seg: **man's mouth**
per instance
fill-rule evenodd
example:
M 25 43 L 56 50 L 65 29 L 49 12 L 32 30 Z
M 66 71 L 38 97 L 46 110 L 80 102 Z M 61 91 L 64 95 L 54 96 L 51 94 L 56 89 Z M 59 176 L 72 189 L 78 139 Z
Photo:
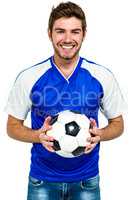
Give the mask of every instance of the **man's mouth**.
M 62 45 L 60 46 L 64 49 L 71 49 L 76 46 L 74 45 Z

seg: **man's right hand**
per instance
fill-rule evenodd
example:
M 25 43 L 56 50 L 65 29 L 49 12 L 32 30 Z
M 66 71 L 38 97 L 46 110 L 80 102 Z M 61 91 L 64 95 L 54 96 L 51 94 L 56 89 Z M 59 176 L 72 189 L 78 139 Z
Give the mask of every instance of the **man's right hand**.
M 52 129 L 52 126 L 50 124 L 51 118 L 49 115 L 45 120 L 43 125 L 39 130 L 40 133 L 39 138 L 41 143 L 47 150 L 51 152 L 55 152 L 55 150 L 51 147 L 53 147 L 53 143 L 54 139 L 52 136 L 48 136 L 46 133 L 47 133 L 47 131 Z

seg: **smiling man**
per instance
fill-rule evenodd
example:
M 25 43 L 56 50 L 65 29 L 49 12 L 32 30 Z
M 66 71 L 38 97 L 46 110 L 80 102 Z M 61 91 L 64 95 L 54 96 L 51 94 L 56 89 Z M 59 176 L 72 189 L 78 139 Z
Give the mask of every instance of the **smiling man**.
M 56 65 L 57 65 L 60 70 L 60 67 L 62 71 L 65 76 L 69 76 L 72 71 L 73 71 L 79 57 L 79 51 L 80 49 L 85 36 L 86 30 L 86 20 L 82 21 L 78 18 L 74 16 L 70 17 L 67 17 L 65 12 L 63 17 L 58 18 L 59 16 L 57 18 L 58 19 L 54 21 L 54 24 L 52 20 L 56 18 L 53 18 L 52 19 L 52 14 L 49 22 L 49 32 L 48 30 L 49 37 L 52 42 L 54 50 L 54 61 Z M 66 12 L 68 11 L 63 11 Z
M 70 2 L 60 3 L 57 7 L 52 9 L 49 20 L 48 30 L 48 34 L 53 46 L 54 51 L 54 55 L 42 62 L 20 73 L 15 82 L 8 99 L 6 110 L 8 114 L 7 131 L 8 135 L 13 138 L 20 141 L 33 143 L 31 154 L 31 166 L 29 175 L 29 179 L 27 200 L 100 200 L 99 173 L 99 169 L 98 164 L 99 158 L 100 142 L 113 139 L 121 135 L 123 131 L 123 121 L 122 114 L 124 106 L 124 102 L 117 82 L 112 73 L 106 68 L 79 56 L 79 52 L 86 34 L 86 21 L 84 12 L 78 5 Z M 53 142 L 54 138 L 47 136 L 46 131 L 51 129 L 50 123 L 51 117 L 64 110 L 74 110 L 85 114 L 91 121 L 91 127 L 88 131 L 88 142 L 84 154 L 73 158 L 65 158 L 56 154 L 53 147 Z M 108 125 L 102 129 L 98 128 L 98 113 L 100 109 L 108 120 Z M 26 119 L 28 112 L 31 112 L 31 119 L 32 127 L 29 128 L 24 125 L 24 120 Z M 89 132 L 92 134 L 90 139 Z
M 82 28 L 81 20 L 80 20 L 75 17 L 67 18 L 63 17 L 61 18 L 56 20 L 53 26 L 52 30 L 49 30 L 49 36 L 52 42 L 55 52 L 54 58 L 57 59 L 59 58 L 60 59 L 70 60 L 78 58 L 78 54 L 81 47 L 83 41 L 84 35 Z

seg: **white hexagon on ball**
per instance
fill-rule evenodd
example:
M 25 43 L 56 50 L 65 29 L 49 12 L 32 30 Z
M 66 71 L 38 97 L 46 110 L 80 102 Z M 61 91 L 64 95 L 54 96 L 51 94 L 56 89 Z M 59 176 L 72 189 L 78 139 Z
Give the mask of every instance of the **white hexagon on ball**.
M 75 137 L 67 135 L 63 136 L 59 142 L 60 144 L 61 149 L 66 152 L 70 153 L 76 149 L 78 147 L 78 143 L 76 139 L 75 138 Z

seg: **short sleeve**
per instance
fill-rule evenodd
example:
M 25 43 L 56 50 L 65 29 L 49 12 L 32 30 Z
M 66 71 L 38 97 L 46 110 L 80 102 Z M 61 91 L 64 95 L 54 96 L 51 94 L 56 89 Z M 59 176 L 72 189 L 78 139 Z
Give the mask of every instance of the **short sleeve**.
M 10 92 L 7 103 L 5 109 L 6 112 L 10 115 L 14 116 L 16 118 L 23 120 L 25 120 L 30 109 L 31 105 L 30 98 L 28 92 L 27 87 L 22 75 L 19 75 L 16 80 Z
M 104 87 L 104 95 L 101 102 L 101 110 L 105 116 L 109 119 L 111 119 L 119 116 L 123 114 L 123 113 L 126 109 L 126 103 L 124 99 L 121 91 L 117 81 L 114 76 L 111 72 L 108 72 L 108 77 L 106 77 L 106 83 Z

